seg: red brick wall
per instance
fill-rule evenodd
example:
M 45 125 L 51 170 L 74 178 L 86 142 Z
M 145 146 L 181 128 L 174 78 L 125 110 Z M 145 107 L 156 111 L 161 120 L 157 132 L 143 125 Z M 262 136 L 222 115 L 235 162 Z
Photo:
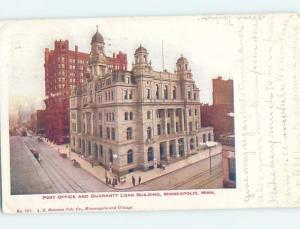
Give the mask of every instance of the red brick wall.
M 202 127 L 206 127 L 210 126 L 214 127 L 214 135 L 216 140 L 218 140 L 221 134 L 232 133 L 234 132 L 234 118 L 228 115 L 233 112 L 233 106 L 224 104 L 222 105 L 209 105 L 205 104 L 207 105 L 201 105 L 201 121 Z
M 222 77 L 218 77 L 218 78 L 212 80 L 213 86 L 213 103 L 214 105 L 223 104 L 233 104 L 233 80 L 223 80 Z
M 78 52 L 78 47 L 75 45 L 75 51 L 69 50 L 69 44 L 68 40 L 64 41 L 55 41 L 54 50 L 45 49 L 45 91 L 46 97 L 45 101 L 46 107 L 45 113 L 46 129 L 46 135 L 50 140 L 60 144 L 68 142 L 69 134 L 69 98 L 72 88 L 73 87 L 83 82 L 86 79 L 89 54 L 80 52 Z

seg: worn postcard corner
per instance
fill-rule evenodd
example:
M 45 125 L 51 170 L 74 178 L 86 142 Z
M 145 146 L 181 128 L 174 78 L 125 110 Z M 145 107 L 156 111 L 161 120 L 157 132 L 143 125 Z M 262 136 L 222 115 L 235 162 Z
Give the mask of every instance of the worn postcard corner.
M 114 211 L 272 207 L 300 207 L 300 158 L 299 41 L 300 33 L 299 14 L 225 15 L 169 17 L 147 17 L 35 20 L 0 22 L 1 132 L 2 197 L 4 211 L 11 213 L 48 213 L 71 212 Z

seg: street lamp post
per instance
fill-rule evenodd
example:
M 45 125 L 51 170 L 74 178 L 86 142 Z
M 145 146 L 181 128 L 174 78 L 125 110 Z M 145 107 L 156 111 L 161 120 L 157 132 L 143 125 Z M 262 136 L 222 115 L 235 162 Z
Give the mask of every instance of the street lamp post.
M 106 157 L 106 153 L 104 153 L 104 164 L 105 174 L 105 178 L 107 178 L 107 166 Z
M 211 156 L 211 148 L 209 148 L 209 160 L 210 164 L 209 162 L 210 166 L 210 175 L 212 175 L 212 169 Z

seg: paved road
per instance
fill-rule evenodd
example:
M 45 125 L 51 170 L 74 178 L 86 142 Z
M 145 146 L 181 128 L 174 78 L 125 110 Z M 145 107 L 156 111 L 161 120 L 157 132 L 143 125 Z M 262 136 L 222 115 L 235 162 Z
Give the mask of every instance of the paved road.
M 81 168 L 75 168 L 70 160 L 62 158 L 52 147 L 42 142 L 37 142 L 36 138 L 32 137 L 25 137 L 15 136 L 11 138 L 11 152 L 12 190 L 12 194 L 35 194 L 58 193 L 71 193 L 114 191 L 120 191 L 111 188 Z M 123 191 L 152 190 L 184 189 L 197 188 L 220 188 L 222 177 L 221 154 L 212 158 L 212 165 L 213 169 L 211 175 L 209 169 L 209 159 L 203 160 L 173 172 L 147 182 L 141 185 Z M 36 149 L 41 155 L 41 161 L 39 164 L 30 151 L 30 149 Z
M 31 153 L 24 143 L 23 138 L 15 136 L 10 138 L 10 156 L 11 178 L 11 194 L 31 194 L 52 193 L 56 192 L 52 185 L 50 180 Z
M 181 189 L 214 188 L 222 188 L 223 173 L 222 160 L 222 155 L 218 154 L 212 158 L 211 165 L 212 163 L 212 174 L 210 174 L 210 163 L 209 159 L 205 159 L 178 170 L 142 184 L 129 190 L 162 190 Z
M 82 169 L 80 168 L 75 168 L 72 164 L 72 162 L 59 156 L 59 154 L 51 147 L 44 143 L 38 143 L 36 138 L 24 137 L 20 137 L 16 136 L 11 138 L 11 155 L 13 155 L 12 160 L 12 186 L 15 194 L 24 194 L 37 193 L 41 194 L 52 193 L 64 193 L 89 192 L 112 191 L 113 189 L 107 186 L 99 180 Z M 29 150 L 31 148 L 36 149 L 41 155 L 41 163 L 37 162 Z M 24 167 L 31 167 L 33 171 L 24 173 Z M 26 152 L 26 158 L 24 158 L 24 152 Z M 25 180 L 30 182 L 21 182 Z

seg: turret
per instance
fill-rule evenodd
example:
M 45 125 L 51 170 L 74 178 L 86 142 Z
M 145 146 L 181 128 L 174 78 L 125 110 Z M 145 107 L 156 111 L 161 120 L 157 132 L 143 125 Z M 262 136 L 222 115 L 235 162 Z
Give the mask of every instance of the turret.
M 106 74 L 107 70 L 107 59 L 104 53 L 104 47 L 105 45 L 103 37 L 99 32 L 98 30 L 98 26 L 97 25 L 97 30 L 95 34 L 93 36 L 91 42 L 91 49 L 89 61 L 89 79 L 91 80 L 96 77 L 96 78 L 100 78 L 102 77 Z
M 191 79 L 192 73 L 191 75 L 191 70 L 189 68 L 189 63 L 187 59 L 181 55 L 181 57 L 177 60 L 176 65 L 177 70 L 177 74 L 182 76 L 184 80 L 185 79 Z

